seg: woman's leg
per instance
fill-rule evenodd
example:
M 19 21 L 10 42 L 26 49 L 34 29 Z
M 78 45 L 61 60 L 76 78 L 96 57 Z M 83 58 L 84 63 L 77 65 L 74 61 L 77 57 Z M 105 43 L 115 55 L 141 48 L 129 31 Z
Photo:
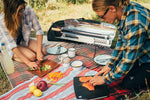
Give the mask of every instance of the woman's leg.
M 18 46 L 18 48 L 23 55 L 31 61 L 35 61 L 36 57 L 36 55 L 33 51 L 26 47 L 20 46 Z M 20 58 L 19 60 L 19 58 L 15 53 L 13 56 L 13 60 L 23 63 L 23 60 L 22 62 Z
M 37 48 L 36 44 L 37 46 L 37 41 L 33 39 L 30 39 L 29 45 L 29 49 L 34 50 L 32 51 L 36 52 Z M 42 51 L 43 55 L 46 55 L 47 54 L 47 50 L 45 46 L 42 46 Z
M 18 48 L 22 53 L 23 55 L 27 57 L 30 61 L 35 61 L 36 59 L 36 52 L 37 48 L 36 44 L 37 46 L 37 41 L 33 39 L 30 39 L 29 46 L 29 47 L 18 46 Z M 22 63 L 23 61 L 20 60 L 18 56 L 17 58 L 17 55 L 14 54 L 13 57 L 14 60 Z M 46 47 L 44 46 L 42 46 L 42 51 L 43 55 L 46 55 L 47 53 Z

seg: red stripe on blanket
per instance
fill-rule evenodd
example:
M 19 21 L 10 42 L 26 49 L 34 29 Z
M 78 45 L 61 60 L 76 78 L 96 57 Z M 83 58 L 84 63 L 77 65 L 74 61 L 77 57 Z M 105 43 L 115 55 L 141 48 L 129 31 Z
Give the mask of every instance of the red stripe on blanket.
M 36 82 L 35 83 L 39 81 L 44 78 L 46 78 L 46 76 L 42 78 L 38 77 L 36 78 L 32 81 L 24 84 L 17 88 L 7 95 L 1 98 L 0 99 L 1 100 L 2 99 L 3 100 L 7 100 L 13 95 L 17 92 L 22 90 L 28 87 L 30 83 L 31 85 L 32 82 Z M 54 70 L 53 71 L 57 70 L 59 67 Z
M 17 88 L 7 95 L 1 98 L 0 99 L 3 100 L 7 100 L 13 95 L 17 92 L 22 90 L 23 89 L 27 88 L 28 87 L 30 83 L 33 83 L 31 82 L 27 83 L 25 83 L 25 84 Z M 37 78 L 33 81 L 35 81 L 39 80 L 39 78 Z
M 102 69 L 97 68 L 93 68 L 95 69 L 91 69 L 98 72 Z
M 75 93 L 73 93 L 68 96 L 60 100 L 70 100 L 74 98 L 75 97 Z
M 105 100 L 116 100 L 116 98 L 112 96 L 105 98 L 103 99 Z
M 94 54 L 93 51 L 91 54 L 90 52 L 87 56 L 92 58 Z
M 51 97 L 55 96 L 61 92 L 63 92 L 63 91 L 67 89 L 65 88 L 68 88 L 73 85 L 73 80 L 71 81 L 64 86 L 55 91 L 51 93 L 47 96 L 43 98 L 39 99 L 40 100 L 45 100 L 49 98 L 53 98 Z M 87 72 L 91 71 L 89 69 L 85 69 L 85 70 L 78 74 L 77 76 L 84 76 Z
M 25 96 L 27 97 L 21 97 L 16 100 L 26 100 L 24 99 L 29 98 L 34 95 L 31 93 L 29 93 Z
M 63 74 L 65 75 L 62 77 L 65 77 L 69 75 L 69 74 L 73 69 L 72 68 L 68 68 Z M 29 97 L 33 96 L 33 94 L 29 96 L 30 93 L 29 93 L 24 96 L 19 98 L 18 100 L 22 100 L 26 98 L 31 98 Z M 52 81 L 50 82 L 55 83 L 60 80 L 60 79 L 56 81 Z M 51 85 L 48 85 L 49 88 Z M 57 71 L 55 70 L 51 72 Z M 47 74 L 46 76 L 43 78 L 46 78 Z

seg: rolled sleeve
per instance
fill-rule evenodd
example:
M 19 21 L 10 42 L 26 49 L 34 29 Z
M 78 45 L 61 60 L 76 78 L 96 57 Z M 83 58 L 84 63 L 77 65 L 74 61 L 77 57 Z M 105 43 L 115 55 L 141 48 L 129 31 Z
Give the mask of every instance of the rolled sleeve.
M 122 49 L 123 45 L 122 40 L 120 36 L 119 35 L 118 40 L 116 46 L 117 47 L 113 50 L 112 55 L 112 57 L 107 64 L 107 66 L 111 68 L 111 69 L 115 67 L 118 63 L 120 60 L 122 56 L 123 47 Z
M 37 17 L 33 9 L 31 9 L 31 13 L 32 23 L 32 27 L 35 31 L 37 36 L 38 35 L 43 35 L 44 33 L 41 27 Z

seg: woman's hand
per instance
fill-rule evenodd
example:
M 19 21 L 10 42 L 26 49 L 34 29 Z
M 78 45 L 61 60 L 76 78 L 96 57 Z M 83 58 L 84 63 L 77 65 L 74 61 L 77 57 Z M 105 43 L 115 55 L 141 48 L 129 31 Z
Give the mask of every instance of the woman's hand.
M 97 76 L 103 74 L 101 75 L 106 75 L 110 70 L 111 72 L 111 68 L 107 66 L 105 66 L 94 76 Z
M 44 56 L 42 52 L 37 52 L 37 60 L 39 61 L 43 61 L 43 56 Z
M 101 85 L 105 83 L 104 78 L 103 80 L 103 76 L 95 76 L 89 81 L 91 85 L 96 86 L 97 85 Z
M 29 62 L 27 65 L 33 70 L 37 70 L 39 68 L 37 63 L 35 62 Z

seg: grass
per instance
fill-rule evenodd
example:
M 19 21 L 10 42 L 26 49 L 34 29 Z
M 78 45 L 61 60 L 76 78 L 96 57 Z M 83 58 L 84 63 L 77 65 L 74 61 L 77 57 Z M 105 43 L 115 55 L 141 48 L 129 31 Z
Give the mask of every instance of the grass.
M 11 89 L 11 86 L 4 72 L 3 71 L 2 67 L 1 66 L 0 64 L 0 94 L 1 96 L 4 92 L 5 93 Z
M 95 12 L 93 12 L 91 5 L 92 4 L 85 4 L 79 5 L 81 4 L 76 5 L 63 3 L 59 2 L 61 3 L 55 3 L 51 2 L 53 3 L 48 4 L 48 6 L 47 8 L 39 9 L 34 9 L 37 15 L 42 28 L 45 33 L 46 36 L 47 32 L 52 24 L 53 23 L 59 20 L 62 20 L 70 18 L 75 18 L 73 19 L 80 18 L 91 19 L 96 20 L 97 18 Z M 8 81 L 6 76 L 1 67 L 1 64 L 0 67 L 0 94 L 1 96 L 4 92 L 5 93 L 11 89 L 11 87 Z M 148 0 L 133 0 L 131 1 L 136 1 L 140 3 L 146 7 L 150 9 L 150 1 Z M 145 93 L 145 94 L 134 100 L 145 100 L 150 99 L 149 95 L 150 93 Z M 114 43 L 114 44 L 117 39 L 116 37 Z M 35 36 L 33 32 L 32 36 Z
M 56 4 L 51 4 L 49 5 L 49 9 L 45 9 L 43 13 L 43 11 L 35 10 L 37 13 L 37 15 L 39 19 L 40 25 L 41 23 L 42 28 L 44 31 L 48 31 L 48 30 L 52 23 L 57 22 L 55 21 L 61 20 L 73 18 L 75 19 L 79 18 L 83 18 L 84 17 L 86 19 L 93 19 L 96 14 L 92 11 L 92 8 L 90 4 L 76 5 L 71 4 L 59 3 L 54 3 Z

